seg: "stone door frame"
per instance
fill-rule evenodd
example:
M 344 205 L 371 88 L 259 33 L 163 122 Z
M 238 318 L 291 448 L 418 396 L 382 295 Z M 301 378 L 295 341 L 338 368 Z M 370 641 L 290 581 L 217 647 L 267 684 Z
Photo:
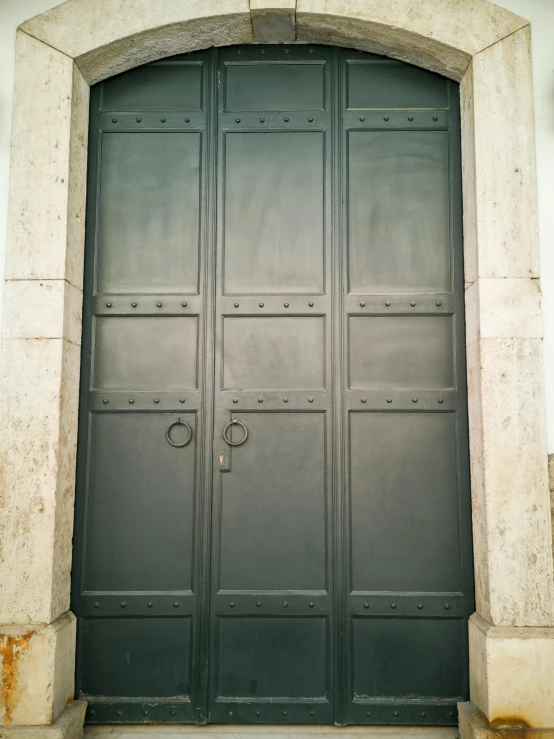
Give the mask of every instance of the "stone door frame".
M 75 620 L 69 610 L 79 380 L 89 86 L 105 78 L 159 58 L 213 46 L 262 42 L 334 44 L 390 56 L 447 76 L 461 83 L 467 346 L 473 524 L 477 612 L 470 620 L 471 703 L 460 706 L 462 731 L 475 733 L 478 722 L 526 724 L 535 728 L 554 727 L 554 576 L 545 428 L 530 23 L 485 0 L 156 0 L 70 0 L 24 23 L 18 29 L 0 395 L 3 428 L 0 443 L 0 652 L 0 725 L 49 724 L 61 714 L 73 692 Z

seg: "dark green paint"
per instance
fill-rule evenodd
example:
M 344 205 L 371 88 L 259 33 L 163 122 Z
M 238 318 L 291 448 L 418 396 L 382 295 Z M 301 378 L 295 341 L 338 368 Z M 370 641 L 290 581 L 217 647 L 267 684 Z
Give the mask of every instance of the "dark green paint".
M 147 65 L 95 86 L 92 93 L 81 403 L 72 608 L 79 618 L 77 694 L 89 700 L 89 722 L 156 722 L 456 724 L 456 702 L 468 698 L 467 619 L 473 607 L 464 335 L 458 86 L 431 73 L 381 57 L 325 47 L 250 46 L 195 53 Z M 245 444 L 229 447 L 222 438 L 223 428 L 235 417 L 249 429 Z M 229 440 L 238 444 L 245 432 L 239 424 L 228 427 Z

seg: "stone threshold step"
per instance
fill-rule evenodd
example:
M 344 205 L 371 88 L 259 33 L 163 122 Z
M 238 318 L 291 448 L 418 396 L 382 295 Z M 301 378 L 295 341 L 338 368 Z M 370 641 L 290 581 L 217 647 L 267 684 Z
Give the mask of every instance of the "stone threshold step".
M 139 739 L 144 736 L 150 739 L 183 739 L 187 737 L 199 739 L 203 736 L 212 739 L 265 739 L 269 736 L 273 739 L 338 739 L 347 736 L 353 739 L 458 739 L 458 727 L 362 726 L 341 727 L 320 725 L 314 726 L 252 725 L 216 725 L 200 726 L 180 724 L 163 725 L 157 724 L 143 725 L 129 724 L 106 725 L 92 725 L 85 727 L 84 739 L 117 739 L 121 737 L 125 739 Z

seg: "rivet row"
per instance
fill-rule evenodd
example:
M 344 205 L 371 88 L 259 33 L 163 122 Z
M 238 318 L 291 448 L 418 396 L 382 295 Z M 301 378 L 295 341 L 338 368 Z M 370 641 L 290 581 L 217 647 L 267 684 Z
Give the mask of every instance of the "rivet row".
M 263 308 L 265 307 L 265 303 L 263 302 L 259 302 L 258 305 L 259 308 Z M 236 302 L 233 304 L 235 309 L 240 307 L 240 303 Z M 283 304 L 285 308 L 289 308 L 290 306 L 290 302 L 286 302 Z M 308 304 L 309 307 L 314 307 L 314 304 L 315 305 L 313 301 L 309 301 Z M 111 308 L 111 304 L 107 306 Z M 364 303 L 360 305 L 365 305 L 365 303 Z M 184 307 L 187 304 L 183 304 Z
M 134 301 L 130 304 L 132 308 L 136 308 L 138 307 L 138 303 Z M 106 305 L 107 308 L 112 308 L 113 306 L 112 302 L 107 302 Z M 158 308 L 162 308 L 164 303 L 160 302 L 156 302 L 158 303 L 156 304 Z M 182 307 L 187 307 L 188 303 L 184 300 L 181 304 Z
M 397 604 L 395 602 L 391 602 L 393 603 L 390 603 L 390 607 L 393 611 L 397 608 Z M 446 602 L 445 604 L 444 602 L 444 609 L 449 611 L 451 607 L 450 603 Z M 364 609 L 367 610 L 370 608 L 370 604 L 366 601 L 363 605 Z M 418 610 L 423 610 L 424 606 L 420 603 L 416 605 Z

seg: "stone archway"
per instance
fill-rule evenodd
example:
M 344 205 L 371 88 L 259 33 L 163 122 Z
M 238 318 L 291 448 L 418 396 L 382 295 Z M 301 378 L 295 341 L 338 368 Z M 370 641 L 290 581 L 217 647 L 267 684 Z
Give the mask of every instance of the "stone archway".
M 467 736 L 495 721 L 497 726 L 516 721 L 534 728 L 554 727 L 554 588 L 544 415 L 533 108 L 529 23 L 485 0 L 219 0 L 132 0 L 71 0 L 23 24 L 18 33 L 1 391 L 4 427 L 1 441 L 0 628 L 0 722 L 7 737 L 22 725 L 76 725 L 83 719 L 79 703 L 64 709 L 73 691 L 75 621 L 68 611 L 80 350 L 85 187 L 89 86 L 109 76 L 161 57 L 212 46 L 264 42 L 336 44 L 395 57 L 461 81 L 462 101 L 464 216 L 470 435 L 477 612 L 470 621 L 471 703 L 460 706 L 462 732 Z

